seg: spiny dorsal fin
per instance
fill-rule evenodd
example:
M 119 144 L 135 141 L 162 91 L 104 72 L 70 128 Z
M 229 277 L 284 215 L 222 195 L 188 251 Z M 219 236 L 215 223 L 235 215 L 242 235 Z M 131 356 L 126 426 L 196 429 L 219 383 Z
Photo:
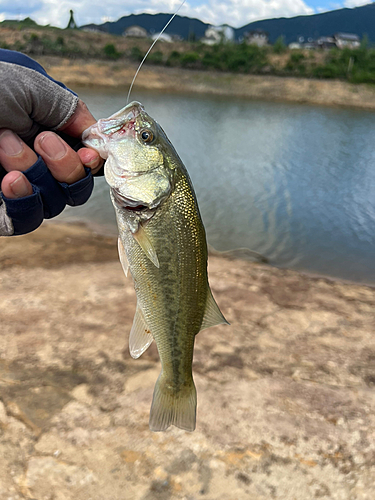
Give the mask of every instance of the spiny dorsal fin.
M 209 287 L 208 293 L 205 311 L 201 326 L 201 331 L 212 326 L 220 324 L 229 324 L 221 312 L 215 300 L 212 295 L 210 288 Z
M 159 263 L 158 258 L 156 252 L 145 231 L 142 225 L 140 223 L 138 229 L 133 235 L 133 236 L 147 256 L 156 267 L 159 268 Z
M 134 318 L 132 327 L 129 338 L 129 349 L 131 356 L 135 359 L 139 358 L 147 349 L 151 344 L 153 340 L 153 337 L 150 330 L 148 328 L 141 309 L 137 303 L 136 313 Z
M 129 264 L 125 251 L 124 247 L 120 238 L 119 236 L 118 239 L 118 249 L 119 259 L 126 277 L 127 277 L 129 268 Z

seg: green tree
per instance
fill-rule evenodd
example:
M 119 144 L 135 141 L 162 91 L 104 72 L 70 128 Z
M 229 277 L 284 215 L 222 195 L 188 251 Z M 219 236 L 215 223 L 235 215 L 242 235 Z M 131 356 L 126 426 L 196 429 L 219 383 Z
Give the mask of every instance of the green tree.
M 284 36 L 282 35 L 280 35 L 275 42 L 273 46 L 273 52 L 277 54 L 281 54 L 286 52 L 287 48 L 285 42 Z

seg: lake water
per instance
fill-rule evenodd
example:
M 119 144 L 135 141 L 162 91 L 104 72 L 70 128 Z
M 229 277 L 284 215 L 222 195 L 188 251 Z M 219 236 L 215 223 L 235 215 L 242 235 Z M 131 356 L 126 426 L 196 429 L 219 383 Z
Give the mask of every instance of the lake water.
M 372 284 L 375 284 L 375 114 L 370 112 L 278 103 L 256 102 L 228 98 L 170 95 L 134 91 L 132 98 L 141 101 L 150 115 L 162 125 L 189 171 L 196 191 L 209 242 L 216 250 L 225 251 L 241 248 L 248 248 L 266 257 L 273 265 Z M 104 179 L 97 179 L 94 194 L 87 204 L 82 207 L 66 210 L 60 217 L 65 220 L 81 220 L 90 223 L 97 231 L 116 234 L 115 218 Z M 79 94 L 97 118 L 106 117 L 125 105 L 126 93 L 80 90 Z

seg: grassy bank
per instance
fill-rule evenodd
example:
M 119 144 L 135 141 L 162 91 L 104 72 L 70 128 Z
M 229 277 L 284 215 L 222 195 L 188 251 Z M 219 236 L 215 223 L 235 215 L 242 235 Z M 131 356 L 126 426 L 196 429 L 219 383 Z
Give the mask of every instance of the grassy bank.
M 270 101 L 302 103 L 327 106 L 350 107 L 371 110 L 375 110 L 375 88 L 366 84 L 354 84 L 337 80 L 325 80 L 290 77 L 282 77 L 267 75 L 255 75 L 235 74 L 227 72 L 192 70 L 180 68 L 166 67 L 145 64 L 137 77 L 135 88 L 170 93 L 191 93 Z M 110 90 L 118 90 L 126 94 L 137 67 L 137 63 L 122 63 L 109 61 L 70 59 L 55 57 L 37 57 L 38 60 L 54 78 L 63 82 L 79 93 L 80 87 L 99 87 Z
M 208 46 L 200 42 L 179 42 L 167 43 L 159 42 L 148 57 L 148 63 L 159 66 L 248 74 L 252 74 L 330 79 L 334 78 L 355 83 L 375 83 L 375 50 L 367 46 L 366 39 L 358 49 L 332 50 L 289 50 L 280 39 L 272 46 L 260 47 L 243 43 Z M 126 38 L 99 32 L 85 32 L 80 30 L 38 26 L 30 18 L 20 22 L 0 22 L 0 47 L 21 51 L 32 56 L 58 56 L 73 59 L 96 59 L 117 61 L 122 64 L 141 61 L 152 41 L 148 39 Z
M 200 93 L 266 100 L 316 104 L 320 105 L 356 107 L 364 109 L 375 109 L 375 86 L 358 82 L 375 80 L 372 75 L 375 67 L 375 52 L 363 46 L 356 51 L 329 52 L 319 51 L 289 51 L 281 44 L 262 49 L 253 46 L 239 45 L 208 47 L 198 43 L 178 42 L 169 44 L 159 42 L 137 78 L 136 87 L 167 92 Z M 140 60 L 151 44 L 149 40 L 136 40 L 107 34 L 36 26 L 31 23 L 0 23 L 0 46 L 21 51 L 38 60 L 53 77 L 76 89 L 82 86 L 100 86 L 106 88 L 128 89 Z

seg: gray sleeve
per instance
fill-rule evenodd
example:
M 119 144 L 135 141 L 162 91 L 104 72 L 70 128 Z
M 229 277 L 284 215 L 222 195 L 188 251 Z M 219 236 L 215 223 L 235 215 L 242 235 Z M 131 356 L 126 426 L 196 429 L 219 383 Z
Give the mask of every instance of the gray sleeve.
M 75 111 L 79 100 L 77 96 L 65 89 L 36 70 L 16 64 L 0 61 L 0 128 L 8 128 L 15 132 L 23 139 L 27 141 L 37 134 L 41 126 L 54 130 L 58 129 L 66 123 Z

